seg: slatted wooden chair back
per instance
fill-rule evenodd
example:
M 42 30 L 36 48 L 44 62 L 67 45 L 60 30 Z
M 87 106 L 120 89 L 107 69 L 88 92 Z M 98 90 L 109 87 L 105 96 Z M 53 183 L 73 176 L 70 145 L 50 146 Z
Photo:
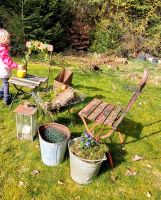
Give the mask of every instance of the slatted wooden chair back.
M 128 111 L 129 111 L 137 99 L 141 93 L 147 82 L 148 76 L 149 76 L 147 71 L 145 68 L 141 82 L 140 81 L 139 85 L 135 91 L 129 102 L 125 108 L 121 113 L 121 114 L 114 124 L 114 129 L 116 129 L 123 119 Z
M 52 56 L 53 50 L 54 49 L 53 45 L 47 44 L 43 44 L 42 47 L 43 48 L 47 49 L 49 53 L 49 58 L 48 69 L 47 82 L 48 80 L 50 75 L 51 67 Z M 26 44 L 26 48 L 30 48 L 32 44 L 32 42 L 31 41 L 27 41 Z

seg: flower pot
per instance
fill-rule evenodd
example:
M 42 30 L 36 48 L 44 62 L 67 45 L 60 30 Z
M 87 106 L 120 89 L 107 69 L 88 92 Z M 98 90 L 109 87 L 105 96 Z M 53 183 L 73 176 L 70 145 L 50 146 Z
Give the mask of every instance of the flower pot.
M 68 144 L 70 159 L 70 174 L 72 179 L 76 182 L 80 184 L 87 184 L 91 182 L 96 175 L 97 175 L 103 161 L 106 160 L 106 156 L 104 155 L 105 156 L 101 159 L 97 160 L 89 160 L 81 158 L 73 154 L 73 153 L 70 148 L 71 145 L 76 141 L 80 139 L 81 138 L 76 138 L 72 140 L 68 142 Z
M 41 153 L 41 156 L 43 163 L 49 166 L 54 166 L 58 164 L 64 160 L 64 155 L 66 150 L 67 144 L 67 142 L 70 137 L 70 132 L 68 128 L 60 124 L 54 123 L 48 123 L 50 124 L 45 124 L 39 127 L 38 134 L 39 132 L 39 137 Z M 53 139 L 55 137 L 54 134 L 58 136 L 58 132 L 59 134 L 59 140 L 61 139 L 61 141 L 51 141 L 47 137 L 47 130 L 51 129 L 51 128 L 56 132 L 50 133 Z M 49 138 L 49 133 L 48 136 Z

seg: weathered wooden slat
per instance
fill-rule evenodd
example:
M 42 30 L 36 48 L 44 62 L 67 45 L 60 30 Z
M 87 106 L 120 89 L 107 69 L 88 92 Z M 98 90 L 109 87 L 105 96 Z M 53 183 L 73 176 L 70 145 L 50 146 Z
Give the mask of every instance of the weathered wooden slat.
M 27 77 L 23 78 L 13 77 L 9 78 L 12 79 L 25 82 L 38 83 L 39 83 L 39 84 L 44 82 L 47 81 L 48 78 L 46 77 L 39 77 L 31 75 L 27 75 Z
M 22 78 L 12 77 L 11 76 L 10 81 L 14 80 L 13 81 L 21 82 L 24 83 L 22 82 L 28 83 L 37 84 L 37 85 L 41 83 L 37 81 L 33 81 L 29 79 L 25 78 Z
M 107 104 L 106 108 L 101 112 L 103 113 L 100 113 L 100 114 L 95 121 L 100 124 L 103 124 L 106 119 L 112 111 L 114 109 L 114 105 Z
M 117 106 L 119 107 L 115 107 L 112 111 L 108 117 L 105 121 L 104 124 L 107 125 L 112 126 L 113 123 L 119 114 L 121 112 L 122 108 L 121 106 Z
M 35 84 L 26 82 L 18 81 L 12 79 L 8 81 L 10 82 L 8 83 L 11 83 L 17 85 L 26 87 L 34 89 L 35 88 L 38 86 L 39 86 L 39 84 Z
M 98 105 L 98 106 L 88 117 L 89 120 L 94 121 L 102 112 L 105 108 L 106 106 L 107 108 L 107 103 L 103 102 L 102 103 Z
M 18 80 L 10 79 L 9 82 L 12 83 L 17 83 L 18 86 L 19 84 L 23 86 L 23 84 L 34 85 L 32 86 L 37 86 L 41 83 L 35 83 L 37 82 L 32 83 L 34 82 L 29 82 Z
M 88 116 L 92 111 L 93 113 L 94 108 L 95 110 L 96 108 L 102 101 L 99 99 L 93 99 L 89 104 L 78 113 L 79 115 L 84 117 L 88 117 Z
M 46 82 L 48 78 L 46 77 L 35 76 L 33 75 L 28 74 L 27 77 L 28 80 L 34 81 L 42 83 Z

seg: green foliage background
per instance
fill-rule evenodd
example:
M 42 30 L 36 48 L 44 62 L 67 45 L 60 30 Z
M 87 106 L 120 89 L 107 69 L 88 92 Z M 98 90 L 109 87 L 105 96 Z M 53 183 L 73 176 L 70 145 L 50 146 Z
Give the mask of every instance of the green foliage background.
M 112 0 L 67 0 L 15 0 L 11 1 L 7 0 L 6 1 L 0 0 L 0 19 L 3 23 L 4 27 L 8 29 L 12 33 L 16 35 L 12 40 L 14 45 L 20 48 L 24 47 L 24 42 L 29 39 L 45 41 L 54 44 L 56 51 L 61 51 L 71 46 L 71 42 L 69 38 L 69 30 L 73 21 L 78 20 L 91 26 L 89 42 L 90 40 L 89 51 L 101 53 L 101 52 L 105 52 L 109 54 L 125 55 L 134 54 L 134 55 L 142 51 L 148 52 L 156 56 L 160 56 L 161 46 L 160 48 L 161 38 L 161 0 L 150 1 L 152 0 Z

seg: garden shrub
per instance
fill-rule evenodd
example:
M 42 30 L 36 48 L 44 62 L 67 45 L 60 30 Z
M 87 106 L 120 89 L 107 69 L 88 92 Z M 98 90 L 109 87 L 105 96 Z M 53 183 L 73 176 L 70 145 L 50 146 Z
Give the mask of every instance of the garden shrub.
M 90 51 L 95 52 L 101 53 L 104 52 L 108 52 L 109 54 L 114 53 L 114 51 L 119 45 L 119 40 L 121 36 L 121 31 L 119 27 L 115 22 L 111 22 L 107 19 L 102 19 L 96 26 L 96 28 L 93 34 L 93 38 L 91 42 L 92 44 L 90 48 Z

